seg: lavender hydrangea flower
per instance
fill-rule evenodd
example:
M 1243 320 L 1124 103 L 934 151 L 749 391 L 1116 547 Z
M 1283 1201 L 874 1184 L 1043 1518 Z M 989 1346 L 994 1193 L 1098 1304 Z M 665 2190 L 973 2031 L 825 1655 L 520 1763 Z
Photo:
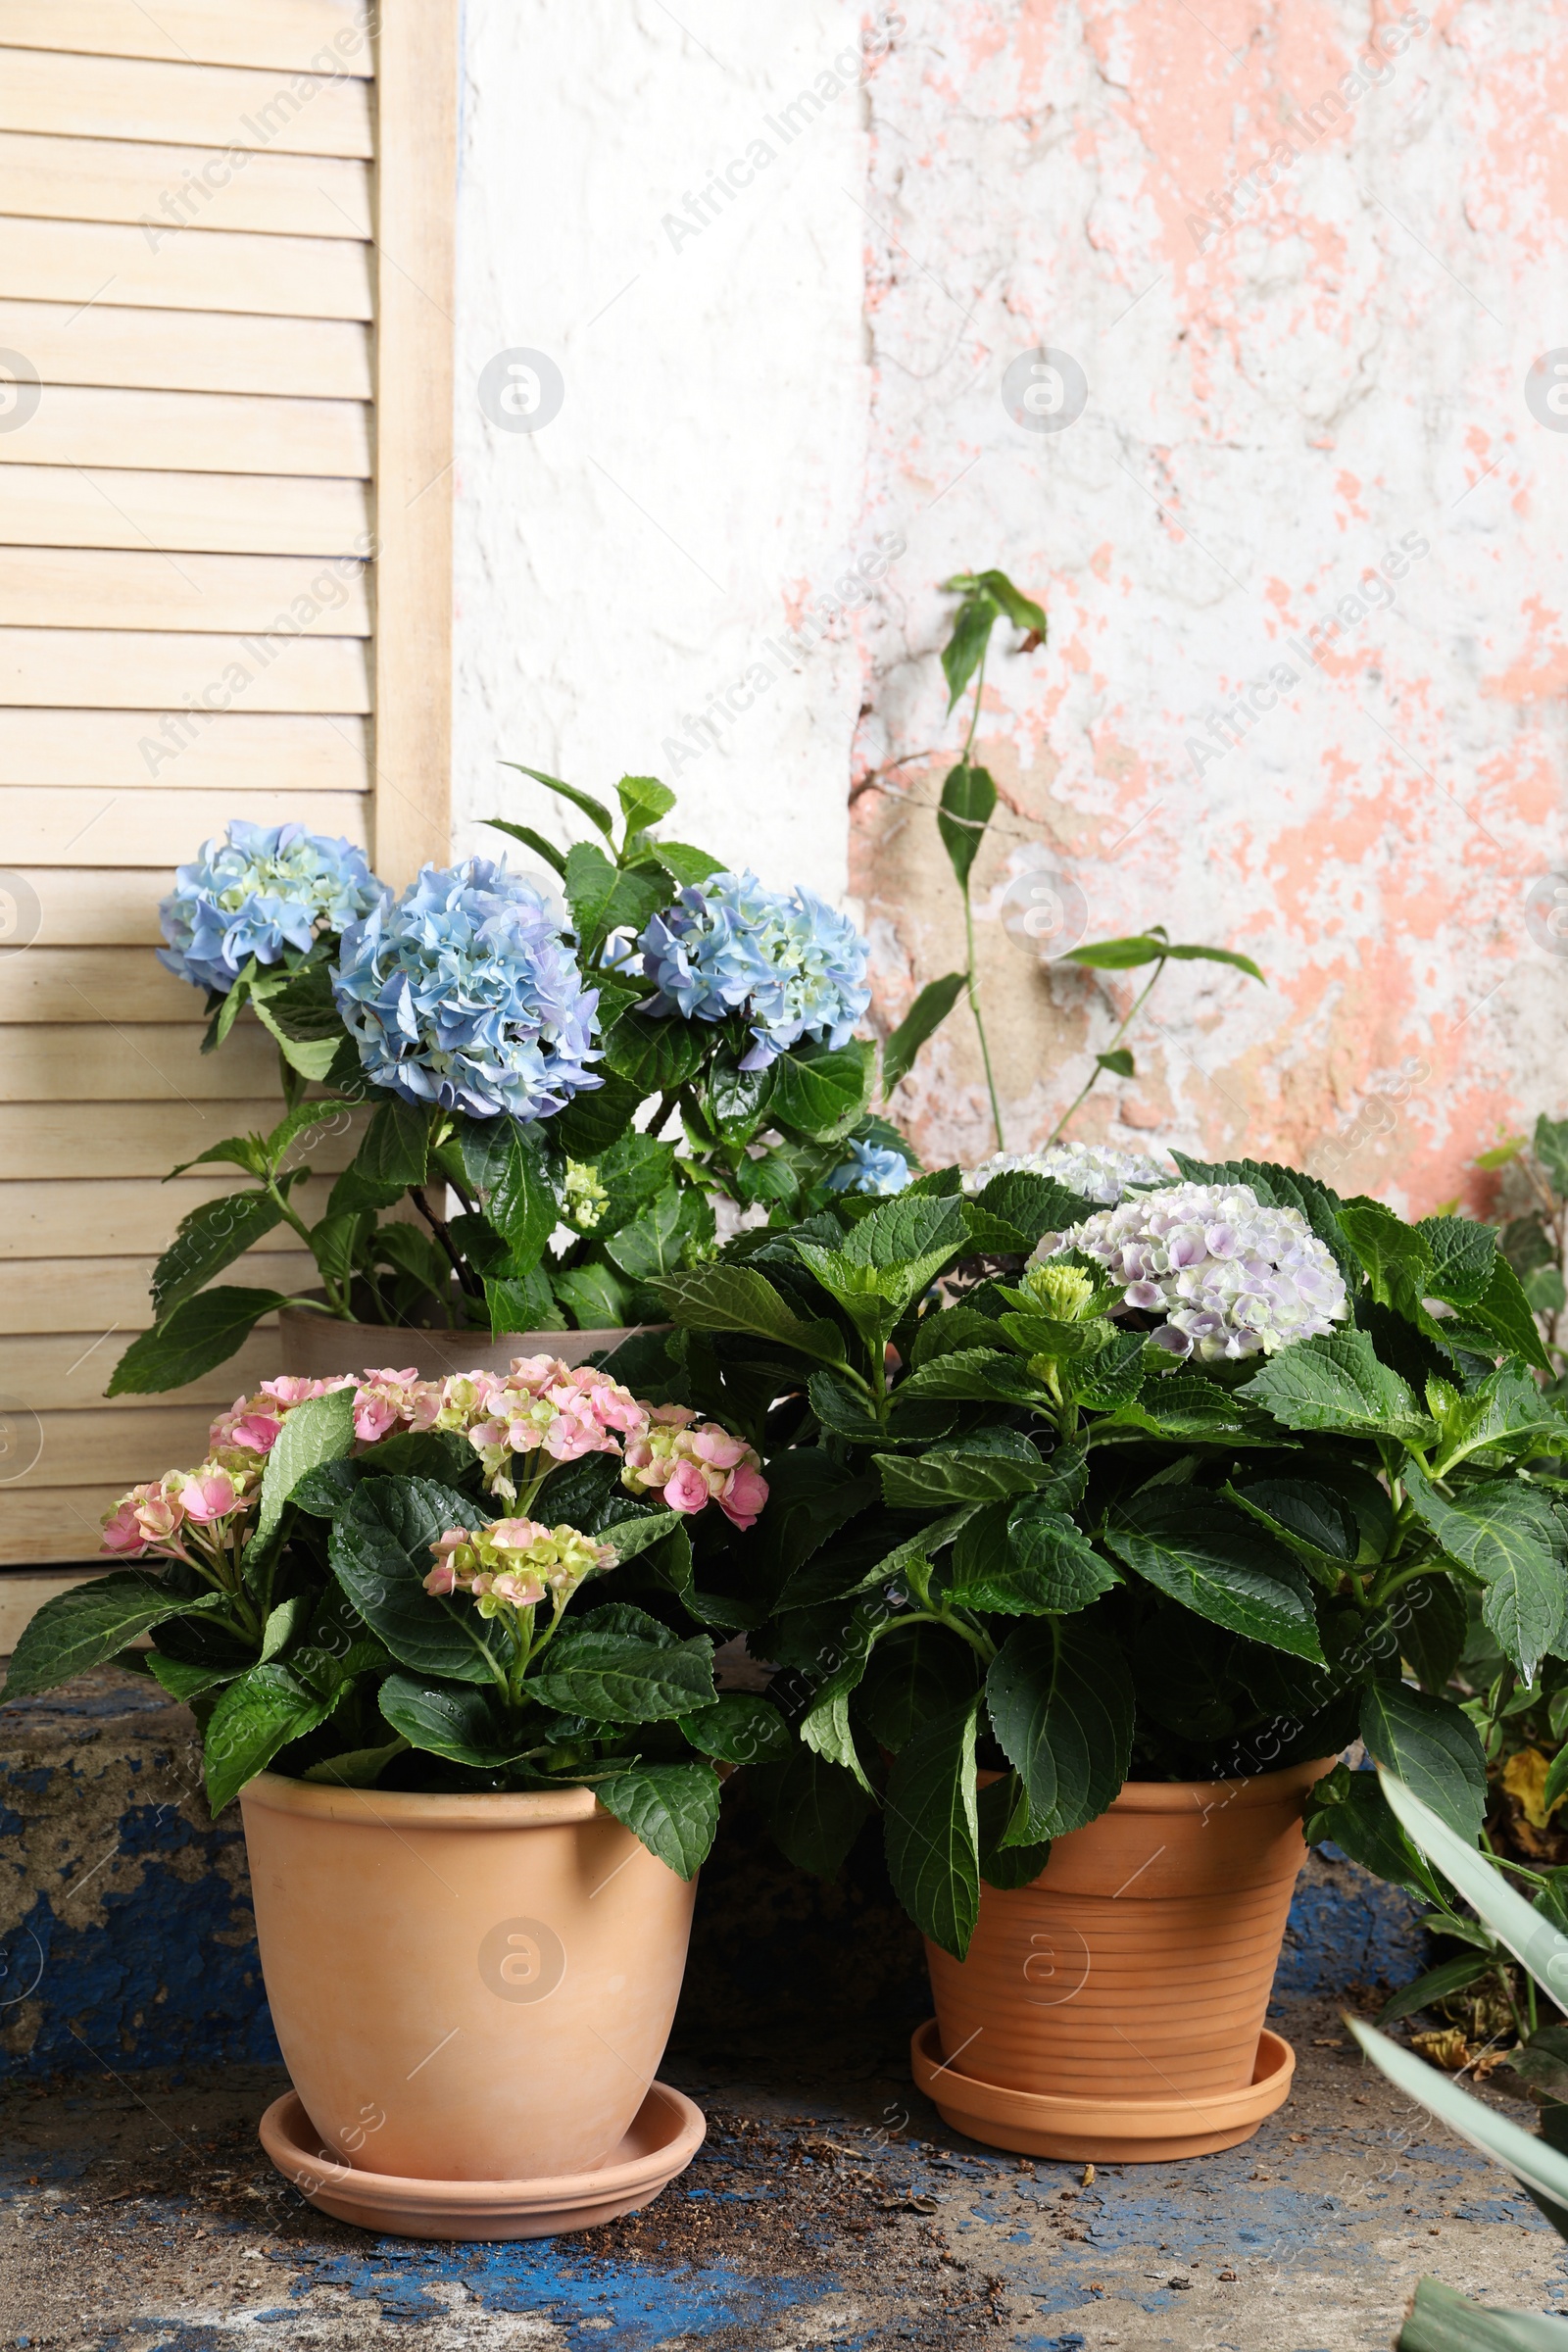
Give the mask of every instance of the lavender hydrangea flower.
M 504 866 L 476 857 L 448 870 L 427 865 L 396 902 L 386 901 L 345 931 L 331 986 L 340 1011 L 370 1080 L 416 1102 L 462 1110 L 479 1119 L 506 1114 L 526 1121 L 554 1114 L 577 1092 L 603 1083 L 591 1070 L 599 992 L 583 987 L 581 972 L 538 892 Z
M 1272 1352 L 1295 1341 L 1326 1334 L 1348 1313 L 1346 1287 L 1335 1258 L 1296 1208 L 1263 1206 L 1249 1185 L 1178 1183 L 1100 1211 L 1064 1232 L 1044 1236 L 1030 1263 L 1042 1263 L 1068 1249 L 1086 1253 L 1121 1283 L 1126 1305 L 1166 1317 L 1152 1339 L 1177 1357 L 1207 1361 Z
M 801 886 L 787 894 L 767 890 L 750 873 L 718 873 L 681 891 L 675 904 L 651 921 L 640 937 L 644 971 L 657 987 L 649 1010 L 715 1023 L 738 1011 L 749 1017 L 754 1043 L 739 1066 L 760 1070 L 805 1037 L 821 1038 L 833 1049 L 846 1044 L 870 1004 L 870 992 L 864 981 L 870 950 L 850 920 Z
M 304 953 L 322 932 L 339 932 L 377 904 L 384 891 L 361 851 L 345 840 L 312 834 L 296 823 L 270 828 L 234 819 L 221 846 L 210 839 L 193 861 L 176 868 L 175 890 L 162 902 L 160 916 L 167 947 L 158 957 L 175 975 L 207 990 L 225 995 L 248 960 L 275 964 L 289 947 Z
M 910 1183 L 910 1168 L 905 1155 L 892 1148 L 879 1147 L 867 1142 L 851 1139 L 847 1147 L 852 1156 L 829 1173 L 825 1180 L 828 1189 L 836 1193 L 888 1196 L 899 1194 Z
M 1002 1173 L 1022 1172 L 1043 1175 L 1085 1198 L 1106 1206 L 1116 1205 L 1131 1187 L 1168 1186 L 1173 1180 L 1172 1169 L 1147 1154 L 1104 1146 L 1055 1142 L 1036 1152 L 1020 1153 L 998 1152 L 964 1176 L 963 1191 L 972 1197 Z

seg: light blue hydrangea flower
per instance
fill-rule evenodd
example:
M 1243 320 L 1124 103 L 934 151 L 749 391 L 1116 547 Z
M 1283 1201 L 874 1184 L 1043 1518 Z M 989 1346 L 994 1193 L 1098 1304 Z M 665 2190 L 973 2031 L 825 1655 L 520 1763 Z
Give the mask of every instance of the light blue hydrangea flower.
M 500 865 L 476 857 L 448 870 L 427 865 L 395 903 L 389 899 L 345 931 L 332 983 L 336 1002 L 371 1081 L 412 1101 L 487 1118 L 505 1114 L 523 1121 L 552 1115 L 577 1092 L 603 1083 L 586 1065 L 594 1057 L 598 991 L 584 988 L 580 970 L 537 890 Z
M 644 971 L 657 987 L 649 1010 L 715 1023 L 737 1012 L 749 1019 L 754 1043 L 739 1066 L 760 1070 L 804 1038 L 820 1039 L 833 1049 L 846 1044 L 869 1005 L 870 992 L 864 981 L 870 950 L 850 920 L 801 886 L 788 894 L 767 890 L 750 873 L 716 873 L 680 893 L 676 904 L 652 920 L 640 937 Z
M 319 933 L 340 931 L 378 903 L 384 891 L 361 851 L 345 840 L 312 834 L 298 824 L 269 827 L 233 820 L 223 846 L 209 840 L 196 859 L 176 869 L 175 890 L 161 903 L 161 925 L 168 947 L 158 952 L 160 960 L 177 976 L 207 990 L 225 995 L 248 960 L 275 964 L 289 947 L 304 953 Z
M 825 1178 L 826 1186 L 835 1193 L 891 1196 L 902 1192 L 911 1180 L 909 1165 L 904 1154 L 890 1148 L 879 1147 L 867 1142 L 851 1139 L 847 1147 L 852 1155 Z

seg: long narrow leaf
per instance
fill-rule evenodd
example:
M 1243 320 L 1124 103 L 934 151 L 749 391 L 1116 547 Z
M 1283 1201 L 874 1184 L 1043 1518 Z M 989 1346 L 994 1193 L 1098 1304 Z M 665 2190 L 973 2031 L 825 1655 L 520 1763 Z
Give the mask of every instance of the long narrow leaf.
M 1463 2090 L 1446 2075 L 1355 2018 L 1346 2020 L 1366 2055 L 1397 2086 L 1468 2143 L 1511 2173 L 1531 2190 L 1559 2205 L 1568 2204 L 1568 2160 L 1541 2139 Z
M 1474 1908 L 1489 1927 L 1559 2005 L 1568 1999 L 1568 1939 L 1511 1886 L 1502 1874 L 1473 1846 L 1457 1836 L 1398 1779 L 1385 1771 L 1381 1781 L 1391 1809 L 1418 1847 Z
M 1418 2284 L 1412 2311 L 1397 2340 L 1397 2352 L 1568 2352 L 1568 2321 L 1546 2313 L 1490 2309 L 1433 2278 L 1425 2278 Z
M 575 807 L 594 823 L 607 839 L 612 839 L 613 825 L 611 813 L 603 804 L 563 780 L 519 762 L 505 760 L 499 763 L 511 767 L 537 781 Z

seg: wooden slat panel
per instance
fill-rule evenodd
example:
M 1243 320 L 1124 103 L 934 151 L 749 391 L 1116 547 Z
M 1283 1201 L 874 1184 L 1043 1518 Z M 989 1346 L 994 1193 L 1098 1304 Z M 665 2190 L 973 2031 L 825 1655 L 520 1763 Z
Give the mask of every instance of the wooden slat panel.
M 15 464 L 0 478 L 0 543 L 139 548 L 152 545 L 177 552 L 294 553 L 333 555 L 366 551 L 371 543 L 369 486 L 359 479 L 85 468 L 79 460 L 67 465 Z
M 164 1179 L 174 1164 L 188 1160 L 232 1135 L 269 1132 L 282 1116 L 281 1098 L 201 1103 L 126 1102 L 111 1104 L 69 1102 L 9 1105 L 0 1121 L 0 1179 L 74 1178 L 104 1159 L 106 1142 L 111 1141 L 116 1174 Z M 368 1113 L 324 1106 L 321 1124 L 290 1152 L 290 1162 L 335 1173 L 349 1162 Z M 0 1361 L 0 1390 L 17 1391 Z M 174 1200 L 171 1215 L 183 1213 L 179 1200 Z M 28 962 L 37 951 L 12 961 Z M 184 1177 L 173 1180 L 172 1190 L 184 1184 Z
M 323 237 L 369 237 L 372 233 L 369 170 L 363 162 L 139 144 L 121 140 L 94 141 L 0 131 L 0 214 L 142 224 L 144 218 L 158 226 Z
M 132 1086 L 141 1101 L 192 1102 L 271 1095 L 277 1084 L 277 1051 L 266 1032 L 244 1015 L 219 1054 L 201 1055 L 198 1034 L 180 1027 L 122 1023 L 62 1035 L 54 1025 L 17 1026 L 6 1031 L 0 1055 L 0 1102 L 88 1102 L 113 1103 L 123 1101 Z
M 13 1181 L 0 1184 L 0 1259 L 73 1256 L 79 1254 L 156 1254 L 171 1245 L 178 1215 L 188 1213 L 202 1198 L 214 1199 L 248 1186 L 238 1172 L 218 1173 L 194 1171 L 172 1199 L 170 1189 L 137 1179 L 84 1178 L 71 1182 Z M 309 1177 L 291 1196 L 298 1212 L 310 1223 L 323 1214 L 328 1186 Z M 123 1039 L 123 1029 L 109 1034 Z
M 68 792 L 52 788 L 14 787 L 0 791 L 0 836 L 19 866 L 130 865 L 155 858 L 169 869 L 190 858 L 206 838 L 221 838 L 231 817 L 269 825 L 304 820 L 315 830 L 366 844 L 367 820 L 364 795 L 271 793 L 187 793 L 174 790 L 122 790 L 116 792 Z
M 18 46 L 281 70 L 291 73 L 369 74 L 371 67 L 366 13 L 346 0 L 267 0 L 266 6 L 235 7 L 234 0 L 157 0 L 156 15 L 134 0 L 0 0 L 0 41 Z
M 0 1023 L 79 1023 L 106 1020 L 168 1024 L 203 1020 L 204 994 L 178 979 L 147 952 L 134 948 L 93 947 L 52 949 L 33 946 L 24 953 L 0 957 Z M 110 1159 L 121 1170 L 116 1123 L 119 1107 L 100 1118 L 89 1146 L 91 1156 L 64 1172 L 75 1174 Z M 53 1172 L 41 1168 L 24 1172 L 41 1175 Z
M 43 383 L 207 392 L 245 393 L 360 401 L 371 395 L 371 344 L 368 327 L 356 322 L 195 312 L 177 316 L 102 304 L 85 307 L 41 302 L 0 301 L 0 348 L 25 355 Z
M 362 319 L 371 317 L 369 248 L 360 240 L 214 232 L 198 235 L 182 231 L 11 216 L 0 219 L 0 294 L 20 299 L 84 304 L 105 296 L 122 306 Z
M 342 637 L 247 637 L 170 632 L 0 628 L 0 705 L 164 710 L 211 696 L 221 707 L 241 696 L 248 710 L 365 713 L 370 707 L 366 650 L 359 640 Z
M 0 1658 L 10 1655 L 26 1624 L 44 1601 L 90 1579 L 92 1570 L 73 1573 L 64 1570 L 44 1575 L 26 1575 L 9 1566 L 14 1556 L 22 1567 L 75 1560 L 83 1544 L 73 1514 L 71 1524 L 74 1531 L 68 1539 L 55 1527 L 45 1544 L 15 1554 L 5 1548 L 4 1533 L 0 1532 L 0 1565 L 8 1565 L 10 1571 L 0 1579 Z M 37 1509 L 39 1496 L 31 1494 L 21 1500 L 30 1509 Z M 150 1646 L 150 1638 L 143 1636 L 129 1647 Z M 10 1523 L 0 1517 L 0 1531 Z
M 107 1399 L 102 1394 L 117 1359 L 134 1334 L 134 1327 L 123 1327 L 106 1338 L 77 1334 L 12 1338 L 0 1342 L 0 1388 L 13 1396 L 24 1396 L 38 1413 L 85 1408 L 137 1411 L 147 1410 L 148 1399 L 137 1396 Z M 229 1360 L 177 1392 L 180 1402 L 213 1411 L 228 1406 L 238 1396 L 254 1393 L 262 1380 L 276 1375 L 280 1349 L 276 1331 L 260 1331 Z
M 0 1564 L 33 1566 L 56 1561 L 93 1562 L 93 1573 L 101 1573 L 112 1565 L 109 1559 L 96 1560 L 103 1514 L 113 1508 L 130 1481 L 68 1489 L 0 1489 Z M 26 1579 L 29 1588 L 41 1580 Z
M 8 1263 L 0 1287 L 0 1334 L 83 1332 L 83 1345 L 99 1332 L 111 1329 L 139 1330 L 147 1322 L 153 1255 L 15 1261 Z M 308 1252 L 257 1250 L 247 1254 L 240 1269 L 244 1285 L 301 1297 L 319 1287 L 319 1276 Z M 227 1269 L 220 1281 L 236 1279 Z
M 160 941 L 158 906 L 171 886 L 168 868 L 95 870 L 36 867 L 12 870 L 11 891 L 24 912 L 9 918 L 14 928 L 24 921 L 36 944 L 55 946 L 81 944 L 152 946 Z
M 422 6 L 390 9 L 380 24 L 377 94 L 381 133 L 377 260 L 378 385 L 376 470 L 380 565 L 375 648 L 376 863 L 388 882 L 407 883 L 425 859 L 445 860 L 451 828 L 454 355 L 451 314 L 454 310 L 459 33 L 458 0 L 425 0 Z
M 162 1476 L 168 1469 L 194 1467 L 203 1457 L 212 1415 L 207 1406 L 171 1403 L 145 1404 L 140 1411 L 122 1415 L 102 1402 L 96 1409 L 39 1413 L 42 1443 L 35 1465 L 8 1483 L 7 1494 L 24 1494 L 34 1489 L 57 1489 L 69 1482 L 73 1473 L 88 1465 L 96 1477 L 121 1482 L 122 1489 Z
M 266 628 L 298 603 L 301 626 L 312 635 L 369 636 L 370 626 L 366 567 L 351 559 L 339 559 L 335 565 L 315 559 L 183 554 L 178 558 L 152 551 L 63 550 L 37 547 L 0 550 L 0 624 L 105 629 L 126 627 L 244 633 Z
M 178 65 L 13 48 L 0 52 L 0 128 L 89 137 L 367 159 L 374 155 L 369 93 L 360 81 L 320 82 L 313 89 L 274 73 Z
M 150 728 L 145 710 L 73 710 L 21 708 L 0 710 L 0 784 L 144 790 L 152 780 L 185 790 L 222 790 L 236 794 L 270 789 L 285 778 L 289 793 L 363 792 L 369 788 L 368 742 L 364 718 L 228 711 L 202 720 L 178 718 L 167 732 Z M 301 818 L 317 831 L 334 829 L 312 816 Z
M 0 439 L 0 464 L 11 466 L 127 467 L 195 472 L 368 476 L 371 469 L 368 409 L 362 403 L 186 392 L 45 385 L 28 419 Z

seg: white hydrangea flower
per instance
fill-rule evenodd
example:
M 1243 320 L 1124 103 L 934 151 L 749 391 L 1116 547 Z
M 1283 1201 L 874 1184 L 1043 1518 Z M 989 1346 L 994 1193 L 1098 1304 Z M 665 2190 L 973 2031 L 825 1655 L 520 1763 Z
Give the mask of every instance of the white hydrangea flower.
M 1146 1154 L 1099 1145 L 1056 1143 L 1031 1152 L 999 1152 L 963 1176 L 963 1191 L 972 1197 L 1003 1173 L 1022 1172 L 1046 1176 L 1086 1198 L 1108 1206 L 1119 1202 L 1130 1186 L 1164 1186 L 1174 1181 L 1172 1168 Z
M 1122 1285 L 1126 1305 L 1167 1317 L 1152 1338 L 1175 1356 L 1202 1361 L 1266 1354 L 1298 1340 L 1327 1334 L 1348 1311 L 1345 1284 L 1333 1255 L 1295 1207 L 1265 1207 L 1246 1184 L 1179 1183 L 1097 1213 L 1064 1232 L 1045 1235 L 1029 1262 L 1037 1264 L 1073 1248 L 1099 1262 Z

